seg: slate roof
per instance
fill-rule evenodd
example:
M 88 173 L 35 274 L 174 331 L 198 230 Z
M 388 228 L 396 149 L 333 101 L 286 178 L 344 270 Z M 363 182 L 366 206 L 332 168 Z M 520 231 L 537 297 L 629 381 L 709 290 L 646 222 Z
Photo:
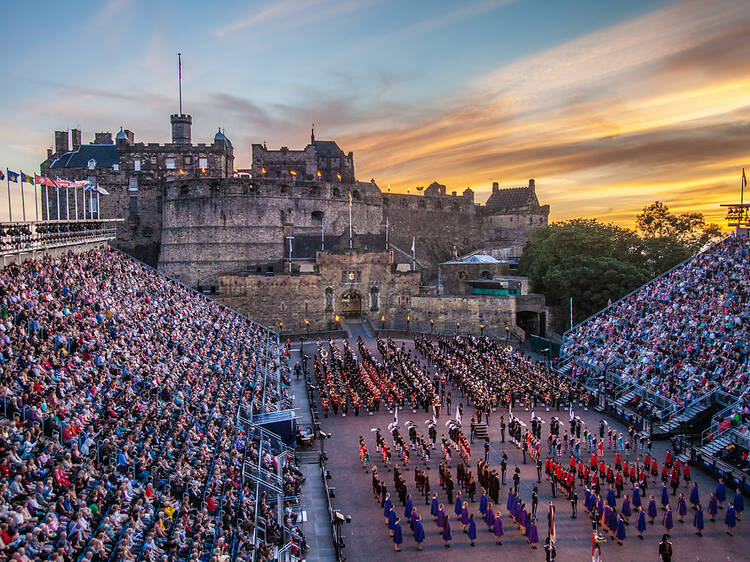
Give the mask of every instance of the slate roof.
M 513 188 L 500 189 L 492 193 L 486 202 L 486 206 L 492 208 L 517 208 L 529 205 L 538 206 L 538 200 L 532 190 L 528 187 Z
M 117 152 L 114 144 L 89 144 L 82 145 L 74 151 L 67 152 L 62 155 L 51 163 L 50 169 L 73 168 L 87 168 L 89 160 L 96 160 L 96 168 L 105 168 L 112 167 L 113 164 L 119 164 L 120 158 Z
M 335 141 L 324 141 L 316 140 L 312 143 L 315 148 L 318 154 L 326 156 L 339 156 L 344 153 Z
M 454 261 L 444 262 L 447 264 L 462 264 L 485 263 L 500 263 L 500 261 L 493 257 L 489 255 L 483 254 L 476 254 L 471 256 Z

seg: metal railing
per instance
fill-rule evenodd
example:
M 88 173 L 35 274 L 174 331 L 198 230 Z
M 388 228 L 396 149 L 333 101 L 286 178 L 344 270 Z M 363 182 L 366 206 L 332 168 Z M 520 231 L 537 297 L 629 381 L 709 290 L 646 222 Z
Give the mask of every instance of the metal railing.
M 93 220 L 76 220 L 9 222 L 0 223 L 0 255 L 9 255 L 62 247 L 85 243 L 99 242 L 116 238 L 117 226 L 123 219 L 97 219 Z

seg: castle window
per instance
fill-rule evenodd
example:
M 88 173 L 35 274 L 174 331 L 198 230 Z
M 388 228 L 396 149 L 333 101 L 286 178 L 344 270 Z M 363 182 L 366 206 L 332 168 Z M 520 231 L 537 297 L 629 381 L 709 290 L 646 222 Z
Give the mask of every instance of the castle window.
M 203 169 L 208 167 L 208 159 L 206 158 L 199 158 L 199 166 L 202 170 Z
M 128 190 L 131 191 L 138 191 L 138 178 L 136 177 L 133 177 L 129 178 L 129 185 Z
M 333 290 L 331 287 L 327 287 L 325 291 L 326 306 L 325 311 L 329 312 L 333 310 Z
M 360 193 L 358 190 L 354 190 L 353 192 L 352 190 L 352 199 L 357 200 L 361 199 L 360 198 Z
M 141 171 L 141 160 L 137 159 L 135 160 L 134 161 L 134 171 L 139 172 L 137 171 Z
M 340 192 L 339 188 L 335 187 L 333 187 L 331 193 L 333 198 L 339 198 L 340 196 Z
M 464 271 L 460 271 L 458 274 L 458 278 L 460 279 L 464 279 L 466 277 L 466 273 Z
M 132 214 L 138 214 L 138 198 L 135 196 L 131 196 L 129 202 L 129 212 Z
M 420 208 L 424 208 L 426 207 L 426 203 L 424 199 L 421 199 L 418 204 Z
M 379 307 L 378 297 L 379 293 L 379 291 L 377 287 L 372 287 L 370 291 L 371 307 L 370 309 L 373 311 L 377 311 Z
M 190 166 L 192 163 L 192 156 L 187 155 L 187 156 L 184 157 L 184 165 L 186 166 Z
M 482 271 L 481 274 L 481 278 L 484 279 L 492 279 L 492 274 L 488 271 Z
M 324 213 L 321 211 L 313 211 L 311 214 L 311 220 L 316 226 L 322 223 L 324 217 Z
M 166 158 L 165 163 L 166 169 L 175 169 L 176 165 L 175 164 L 175 158 Z

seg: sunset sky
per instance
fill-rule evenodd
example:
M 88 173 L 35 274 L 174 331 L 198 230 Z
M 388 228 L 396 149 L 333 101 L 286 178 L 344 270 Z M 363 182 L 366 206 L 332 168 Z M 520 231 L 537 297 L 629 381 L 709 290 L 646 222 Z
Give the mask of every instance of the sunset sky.
M 335 139 L 345 151 L 354 150 L 357 177 L 399 191 L 436 180 L 459 192 L 469 185 L 483 202 L 493 180 L 512 188 L 534 177 L 541 202 L 550 204 L 552 220 L 584 216 L 631 225 L 640 208 L 658 198 L 675 210 L 698 210 L 717 222 L 723 217 L 718 204 L 739 199 L 741 167 L 750 167 L 748 152 L 750 105 L 750 1 L 627 2 L 506 0 L 428 1 L 344 0 L 270 0 L 226 2 L 102 0 L 94 2 L 3 2 L 0 11 L 6 24 L 0 41 L 4 62 L 0 107 L 0 169 L 38 171 L 56 129 L 80 128 L 87 143 L 96 131 L 134 130 L 137 142 L 168 142 L 169 114 L 177 111 L 177 51 L 184 54 L 184 110 L 193 115 L 193 142 L 209 142 L 220 125 L 234 144 L 237 167 L 250 166 L 250 143 L 266 141 L 269 147 L 304 148 L 314 121 L 317 137 Z

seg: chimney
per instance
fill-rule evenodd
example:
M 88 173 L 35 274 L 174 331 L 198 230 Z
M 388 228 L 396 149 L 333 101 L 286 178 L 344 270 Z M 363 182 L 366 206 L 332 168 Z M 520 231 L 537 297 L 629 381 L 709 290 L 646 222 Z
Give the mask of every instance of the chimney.
M 68 144 L 69 140 L 67 131 L 55 131 L 55 154 L 61 154 L 69 151 L 69 146 Z
M 52 158 L 53 152 L 52 148 L 48 148 L 47 151 L 47 158 L 48 160 Z
M 113 144 L 112 136 L 111 132 L 99 132 L 95 133 L 95 137 L 94 144 Z
M 192 116 L 185 114 L 171 114 L 172 138 L 172 143 L 178 145 L 191 145 L 191 134 Z
M 529 188 L 531 192 L 535 192 L 535 183 L 534 179 L 530 179 L 528 185 Z
M 78 129 L 72 129 L 71 136 L 72 150 L 76 150 L 80 147 L 81 143 L 81 131 Z
M 499 191 L 499 182 L 493 182 L 492 187 L 492 192 L 495 193 Z
M 134 134 L 133 132 L 129 130 L 125 130 L 124 132 L 131 146 L 135 144 L 134 141 Z

